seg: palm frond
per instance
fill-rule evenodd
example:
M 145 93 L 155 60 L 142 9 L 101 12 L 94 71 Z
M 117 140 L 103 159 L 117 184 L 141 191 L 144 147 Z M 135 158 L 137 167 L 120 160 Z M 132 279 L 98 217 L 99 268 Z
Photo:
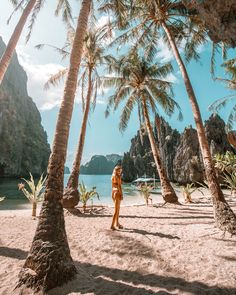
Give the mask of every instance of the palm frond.
M 42 8 L 45 1 L 46 0 L 37 0 L 34 7 L 32 11 L 31 17 L 29 22 L 28 31 L 26 38 L 26 43 L 28 42 L 31 36 L 33 28 L 37 18 L 38 14 Z
M 62 20 L 67 24 L 71 22 L 73 22 L 72 11 L 71 6 L 68 0 L 58 0 L 57 2 L 57 6 L 55 11 L 55 15 L 58 16 L 61 12 L 62 18 Z
M 55 74 L 50 76 L 50 77 L 47 82 L 46 82 L 44 86 L 44 90 L 48 90 L 50 87 L 51 86 L 55 86 L 59 85 L 59 84 L 64 78 L 68 72 L 68 69 L 61 69 L 63 70 L 59 70 L 58 73 Z

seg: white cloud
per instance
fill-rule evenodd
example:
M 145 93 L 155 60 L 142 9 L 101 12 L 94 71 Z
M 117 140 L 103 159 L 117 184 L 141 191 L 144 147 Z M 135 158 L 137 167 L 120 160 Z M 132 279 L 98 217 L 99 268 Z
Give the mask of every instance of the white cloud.
M 22 65 L 26 72 L 28 77 L 28 90 L 29 94 L 33 99 L 37 106 L 41 110 L 48 110 L 60 105 L 61 100 L 63 93 L 63 83 L 60 83 L 57 87 L 52 87 L 48 90 L 44 90 L 44 84 L 47 82 L 51 75 L 56 74 L 60 70 L 64 69 L 64 67 L 58 64 L 51 63 L 43 64 L 37 64 L 32 61 L 29 55 L 24 53 L 21 46 L 17 46 L 17 52 L 20 64 Z
M 174 57 L 171 50 L 168 47 L 164 41 L 161 37 L 158 43 L 158 51 L 157 56 L 159 60 L 163 63 L 169 62 L 173 60 Z

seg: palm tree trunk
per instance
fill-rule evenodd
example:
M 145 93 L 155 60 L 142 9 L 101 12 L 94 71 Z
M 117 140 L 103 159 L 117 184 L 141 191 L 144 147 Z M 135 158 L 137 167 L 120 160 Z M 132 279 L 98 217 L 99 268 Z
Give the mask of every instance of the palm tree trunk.
M 214 215 L 217 226 L 223 230 L 232 233 L 236 234 L 236 217 L 233 212 L 230 208 L 225 199 L 216 176 L 208 142 L 205 133 L 204 126 L 202 120 L 200 111 L 196 97 L 190 80 L 185 66 L 182 60 L 177 47 L 169 29 L 167 25 L 163 21 L 162 26 L 166 34 L 176 60 L 181 72 L 185 85 L 192 109 L 196 126 L 202 156 L 205 169 L 205 172 L 209 187 L 213 200 Z
M 19 39 L 28 17 L 32 11 L 35 5 L 36 1 L 37 0 L 30 0 L 24 10 L 17 24 L 4 52 L 1 58 L 0 63 L 0 86 L 1 84 L 3 79 L 9 65 Z
M 79 200 L 79 194 L 78 190 L 79 176 L 81 162 L 83 151 L 85 140 L 86 131 L 89 112 L 90 110 L 91 99 L 92 89 L 92 70 L 93 69 L 89 68 L 88 79 L 88 89 L 86 98 L 86 102 L 82 123 L 78 146 L 76 154 L 76 157 L 73 164 L 73 168 L 63 195 L 63 207 L 68 208 L 73 208 L 78 204 Z
M 32 217 L 36 217 L 37 203 L 38 202 L 33 202 L 32 205 Z
M 165 202 L 174 203 L 178 203 L 178 199 L 176 194 L 168 179 L 165 169 L 161 161 L 160 153 L 158 148 L 155 142 L 155 140 L 152 128 L 150 121 L 146 103 L 144 98 L 143 101 L 143 109 L 145 122 L 147 129 L 149 139 L 154 159 L 156 166 L 160 179 L 162 190 L 162 194 L 165 201 Z
M 19 275 L 19 281 L 17 287 L 27 287 L 35 290 L 39 290 L 44 293 L 53 288 L 61 285 L 74 278 L 77 271 L 71 257 L 66 233 L 62 203 L 64 171 L 70 124 L 73 108 L 79 69 L 84 44 L 83 40 L 86 32 L 89 14 L 91 6 L 91 0 L 83 0 L 82 2 L 70 58 L 70 65 L 65 85 L 63 98 L 58 117 L 52 152 L 49 160 L 48 171 L 44 201 L 40 212 L 39 221 L 30 251 L 28 256 Z

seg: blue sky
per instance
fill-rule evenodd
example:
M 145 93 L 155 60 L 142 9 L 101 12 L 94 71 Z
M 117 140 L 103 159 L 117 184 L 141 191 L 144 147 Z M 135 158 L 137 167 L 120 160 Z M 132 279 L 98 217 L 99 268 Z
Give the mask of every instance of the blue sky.
M 57 88 L 52 88 L 48 91 L 43 91 L 43 85 L 51 74 L 55 73 L 60 69 L 66 66 L 66 62 L 62 63 L 57 53 L 49 48 L 39 51 L 34 46 L 40 43 L 47 43 L 61 47 L 65 39 L 65 31 L 61 19 L 54 16 L 55 4 L 56 1 L 47 1 L 38 17 L 29 43 L 25 45 L 25 37 L 27 29 L 24 32 L 17 47 L 20 62 L 25 69 L 28 75 L 28 92 L 39 108 L 42 118 L 42 123 L 48 135 L 49 142 L 52 143 L 55 129 L 56 120 L 61 98 L 63 94 L 63 86 L 62 82 Z M 119 112 L 113 114 L 106 120 L 104 114 L 107 93 L 106 95 L 99 94 L 96 110 L 90 114 L 89 123 L 84 152 L 83 162 L 85 162 L 94 154 L 102 154 L 117 153 L 122 154 L 130 148 L 130 141 L 137 131 L 139 125 L 136 114 L 131 117 L 130 124 L 126 131 L 122 134 L 118 131 Z M 203 119 L 207 119 L 210 115 L 207 107 L 216 99 L 232 93 L 225 88 L 224 84 L 212 81 L 210 74 L 210 59 L 211 53 L 210 46 L 200 47 L 201 57 L 201 63 L 190 62 L 187 66 L 202 113 Z M 167 118 L 171 126 L 181 131 L 187 126 L 194 125 L 193 117 L 184 86 L 178 69 L 174 61 L 174 76 L 170 78 L 174 83 L 174 88 L 175 98 L 181 106 L 184 116 L 183 122 L 177 122 L 175 114 L 171 119 Z M 68 150 L 67 164 L 71 166 L 76 148 L 82 116 L 81 106 L 79 95 L 77 95 L 75 107 L 71 124 L 70 136 Z M 7 19 L 12 11 L 12 6 L 9 0 L 1 0 L 0 33 L 6 44 L 19 17 L 17 12 L 8 26 L 6 23 Z M 159 60 L 164 61 L 174 60 L 171 54 L 160 42 L 160 47 Z M 222 62 L 220 55 L 217 56 L 217 71 L 220 76 L 224 75 L 220 66 Z M 74 16 L 79 10 L 79 1 L 71 1 L 73 5 Z M 230 106 L 223 110 L 220 114 L 225 120 L 228 115 Z M 231 56 L 235 56 L 235 50 L 231 50 Z M 103 22 L 103 17 L 98 21 Z

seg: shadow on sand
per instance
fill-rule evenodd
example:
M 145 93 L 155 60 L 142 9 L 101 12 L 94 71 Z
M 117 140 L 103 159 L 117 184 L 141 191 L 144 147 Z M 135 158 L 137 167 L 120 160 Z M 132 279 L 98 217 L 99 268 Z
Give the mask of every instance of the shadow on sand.
M 26 259 L 28 252 L 22 250 L 17 248 L 0 247 L 0 258 L 1 256 L 13 258 L 21 260 Z
M 92 293 L 98 295 L 104 295 L 108 294 L 112 295 L 127 294 L 143 295 L 152 294 L 164 295 L 171 294 L 179 294 L 206 295 L 232 295 L 236 294 L 236 288 L 227 288 L 215 286 L 208 286 L 207 284 L 197 281 L 190 282 L 180 277 L 168 276 L 163 276 L 152 274 L 143 275 L 137 271 L 133 271 L 114 269 L 102 266 L 90 264 L 91 263 L 82 263 L 76 262 L 78 272 L 77 279 L 66 285 L 63 289 L 59 288 L 52 290 L 47 294 L 52 295 L 66 295 L 72 292 L 79 292 L 82 294 Z M 88 275 L 83 275 L 85 273 Z

